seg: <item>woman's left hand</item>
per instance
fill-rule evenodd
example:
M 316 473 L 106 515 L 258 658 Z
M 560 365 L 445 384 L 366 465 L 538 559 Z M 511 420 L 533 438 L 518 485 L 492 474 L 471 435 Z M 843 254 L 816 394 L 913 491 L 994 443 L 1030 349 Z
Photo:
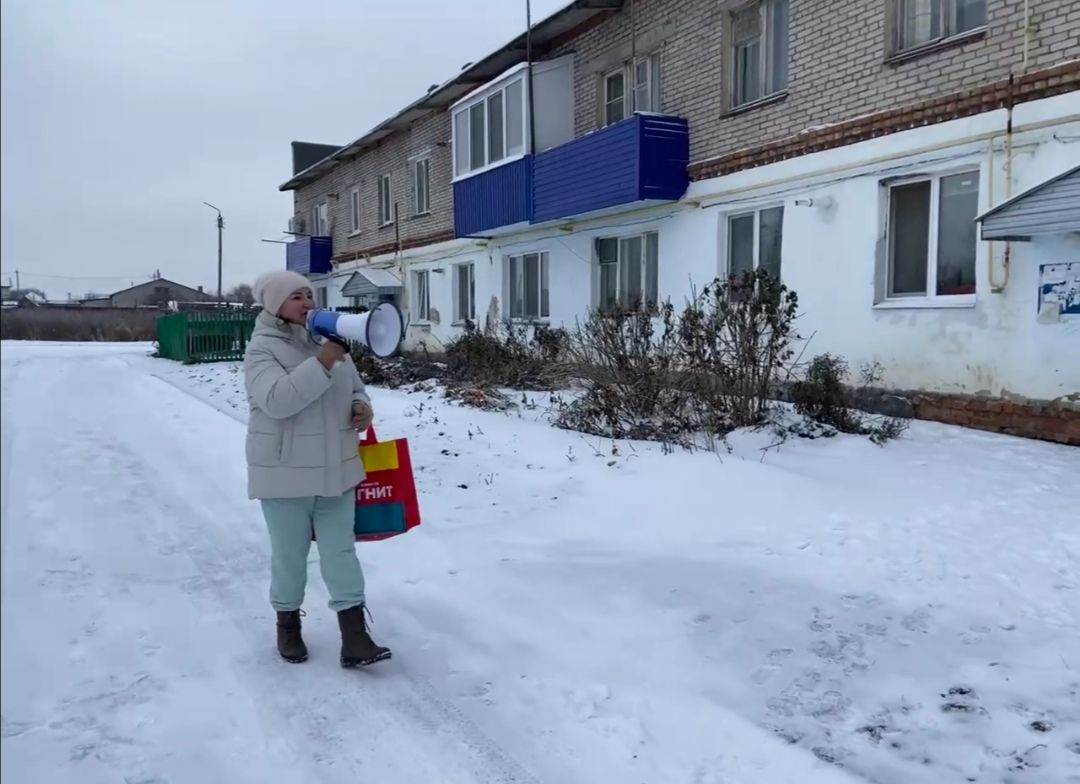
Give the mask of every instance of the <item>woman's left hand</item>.
M 352 427 L 358 431 L 366 431 L 371 425 L 373 421 L 373 409 L 369 404 L 358 401 L 353 403 L 352 410 Z

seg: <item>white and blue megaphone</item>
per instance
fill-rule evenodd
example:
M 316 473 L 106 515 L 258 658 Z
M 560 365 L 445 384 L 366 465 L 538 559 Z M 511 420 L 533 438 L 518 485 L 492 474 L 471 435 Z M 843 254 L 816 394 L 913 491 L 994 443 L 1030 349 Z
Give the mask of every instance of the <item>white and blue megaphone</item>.
M 400 310 L 391 303 L 383 302 L 366 312 L 359 314 L 340 313 L 320 309 L 312 310 L 308 315 L 308 331 L 331 340 L 344 341 L 356 341 L 367 347 L 376 357 L 386 358 L 397 352 L 404 335 L 404 323 Z

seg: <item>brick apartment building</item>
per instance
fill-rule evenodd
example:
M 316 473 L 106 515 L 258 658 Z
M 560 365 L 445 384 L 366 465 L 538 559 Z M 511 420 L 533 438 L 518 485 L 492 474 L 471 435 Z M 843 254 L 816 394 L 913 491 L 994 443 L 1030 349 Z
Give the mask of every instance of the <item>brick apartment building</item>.
M 532 73 L 525 61 L 524 35 L 451 78 L 361 138 L 308 166 L 281 187 L 295 191 L 295 227 L 304 234 L 289 249 L 289 264 L 311 275 L 328 305 L 363 296 L 392 299 L 410 312 L 409 342 L 437 350 L 468 320 L 516 319 L 571 325 L 591 308 L 642 298 L 681 300 L 695 283 L 763 265 L 800 294 L 801 332 L 814 335 L 810 352 L 843 354 L 852 364 L 880 362 L 890 388 L 904 393 L 915 415 L 1080 442 L 1080 91 L 1080 6 L 1067 0 L 859 0 L 837 4 L 802 0 L 578 0 L 534 27 Z

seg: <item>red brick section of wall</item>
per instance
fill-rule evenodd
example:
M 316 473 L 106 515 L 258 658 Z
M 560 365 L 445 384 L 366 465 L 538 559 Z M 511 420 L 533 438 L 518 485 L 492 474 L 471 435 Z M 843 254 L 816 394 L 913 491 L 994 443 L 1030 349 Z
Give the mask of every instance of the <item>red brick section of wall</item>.
M 958 425 L 1007 434 L 1056 442 L 1080 447 L 1080 405 L 1060 402 L 1026 402 L 1003 399 L 954 396 L 916 393 L 908 396 L 916 418 Z
M 835 148 L 913 128 L 931 125 L 1073 91 L 1080 90 L 1080 60 L 1064 64 L 909 105 L 905 107 L 878 112 L 764 144 L 739 150 L 691 165 L 689 171 L 691 179 L 696 180 L 719 176 L 811 153 Z
M 455 236 L 453 230 L 449 230 L 403 240 L 399 242 L 389 242 L 354 251 L 342 252 L 333 256 L 331 261 L 335 264 L 393 252 L 397 250 L 406 250 L 452 240 Z

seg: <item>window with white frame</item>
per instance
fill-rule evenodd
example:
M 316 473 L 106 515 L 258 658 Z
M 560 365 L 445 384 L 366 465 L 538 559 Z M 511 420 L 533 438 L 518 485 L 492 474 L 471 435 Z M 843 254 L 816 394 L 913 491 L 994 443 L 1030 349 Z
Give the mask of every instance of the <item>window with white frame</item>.
M 729 279 L 740 280 L 747 273 L 761 268 L 778 281 L 781 277 L 781 266 L 784 206 L 777 206 L 749 212 L 730 215 L 727 219 L 727 271 Z
M 318 286 L 315 291 L 315 303 L 317 308 L 326 309 L 328 306 L 328 290 L 326 286 Z
M 429 271 L 426 270 L 413 272 L 413 279 L 415 296 L 413 302 L 413 315 L 416 320 L 426 322 L 430 320 L 430 292 L 429 281 L 430 283 Z
M 636 111 L 649 112 L 660 111 L 659 82 L 659 57 L 652 55 L 625 62 L 616 69 L 608 72 L 602 77 L 601 102 L 601 117 L 603 125 L 609 125 L 624 119 Z
M 422 157 L 411 160 L 411 182 L 413 215 L 424 215 L 430 212 L 430 157 Z
M 888 204 L 886 230 L 887 264 L 884 292 L 886 299 L 926 298 L 974 295 L 976 291 L 976 261 L 977 241 L 975 220 L 978 210 L 979 175 L 977 170 L 959 173 L 894 182 L 887 186 Z
M 549 284 L 549 258 L 546 252 L 510 256 L 507 260 L 507 296 L 509 315 L 512 320 L 536 320 L 550 317 Z
M 360 231 L 361 225 L 361 192 L 359 187 L 355 187 L 350 192 L 350 233 L 356 233 Z
M 323 201 L 313 206 L 311 210 L 311 226 L 308 233 L 313 236 L 328 236 L 330 232 L 329 206 L 327 202 Z
M 455 110 L 453 116 L 454 175 L 459 177 L 525 153 L 525 121 L 524 82 L 521 75 L 480 96 Z
M 595 242 L 596 255 L 599 271 L 597 306 L 603 311 L 621 309 L 628 310 L 655 307 L 658 301 L 658 232 L 653 231 L 630 236 L 598 238 Z
M 758 0 L 750 5 L 734 13 L 731 18 L 731 70 L 732 76 L 731 103 L 734 108 L 780 93 L 788 87 L 789 0 Z
M 920 47 L 954 36 L 984 27 L 986 23 L 986 0 L 893 0 L 895 37 L 894 48 L 899 52 Z
M 380 224 L 384 226 L 394 223 L 394 218 L 392 196 L 392 178 L 390 174 L 380 176 L 378 194 Z
M 455 322 L 471 321 L 475 320 L 475 269 L 472 263 L 455 265 L 454 270 L 454 318 Z

